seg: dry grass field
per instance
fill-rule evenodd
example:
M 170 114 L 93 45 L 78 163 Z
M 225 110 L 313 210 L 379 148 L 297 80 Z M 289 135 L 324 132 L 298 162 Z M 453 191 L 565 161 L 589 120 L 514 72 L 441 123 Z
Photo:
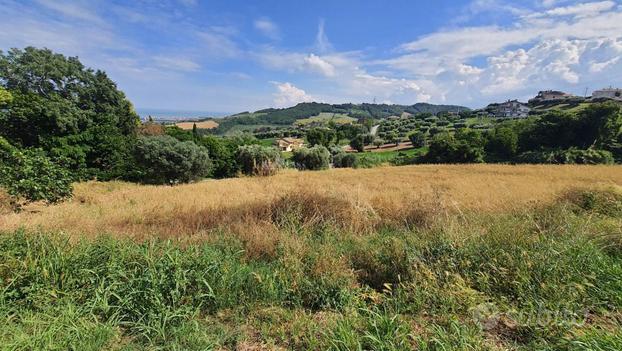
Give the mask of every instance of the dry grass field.
M 143 186 L 118 182 L 77 184 L 74 199 L 55 206 L 32 204 L 19 213 L 0 215 L 0 350 L 340 350 L 472 350 L 505 351 L 551 350 L 584 351 L 622 350 L 622 166 L 577 166 L 427 165 L 365 169 L 339 169 L 317 172 L 284 171 L 273 177 L 212 180 L 181 186 Z
M 119 182 L 100 183 L 96 182 L 77 184 L 74 199 L 56 206 L 32 205 L 20 213 L 6 215 L 0 218 L 0 230 L 12 231 L 21 227 L 32 230 L 59 231 L 74 235 L 87 236 L 105 233 L 132 237 L 138 240 L 153 236 L 165 238 L 186 237 L 200 237 L 219 230 L 241 233 L 270 231 L 280 225 L 275 218 L 291 209 L 304 209 L 304 222 L 311 226 L 318 222 L 330 221 L 342 229 L 352 232 L 373 231 L 382 226 L 417 226 L 436 216 L 474 212 L 505 212 L 549 203 L 571 188 L 622 187 L 622 166 L 567 166 L 451 165 L 421 165 L 402 167 L 385 167 L 370 169 L 339 169 L 317 172 L 302 172 L 287 170 L 273 177 L 210 180 L 199 183 L 173 187 L 161 186 L 143 186 Z
M 184 122 L 176 123 L 176 126 L 184 130 L 191 130 L 193 129 L 193 125 L 196 124 L 198 129 L 213 129 L 218 127 L 218 123 L 212 120 L 207 120 L 209 121 L 195 122 Z

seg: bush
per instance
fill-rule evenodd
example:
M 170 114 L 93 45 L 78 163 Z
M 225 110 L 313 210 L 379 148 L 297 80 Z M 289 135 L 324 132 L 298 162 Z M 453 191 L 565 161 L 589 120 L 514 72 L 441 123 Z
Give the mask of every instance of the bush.
M 426 137 L 424 133 L 420 132 L 415 132 L 413 133 L 408 135 L 408 137 L 414 147 L 417 148 L 425 147 L 426 145 Z
M 429 150 L 424 159 L 425 162 L 434 163 L 479 163 L 483 162 L 484 150 L 477 139 L 472 132 L 463 132 L 455 136 L 447 133 L 440 134 L 435 136 L 430 143 Z
M 241 170 L 245 174 L 251 176 L 267 176 L 276 174 L 282 166 L 282 160 L 280 152 L 276 148 L 257 145 L 243 145 L 238 148 L 237 155 L 237 160 Z
M 317 145 L 311 148 L 301 148 L 294 151 L 292 159 L 296 167 L 300 170 L 321 170 L 329 168 L 331 155 L 327 148 L 323 146 Z
M 139 177 L 138 181 L 151 184 L 169 184 L 186 183 L 200 179 L 208 175 L 211 169 L 211 162 L 208 153 L 206 149 L 191 142 L 181 142 L 170 136 L 156 136 L 154 137 L 142 137 L 138 139 L 135 148 L 135 158 L 137 166 L 139 170 Z
M 541 164 L 614 164 L 614 159 L 612 153 L 608 151 L 604 150 L 589 149 L 585 150 L 575 149 L 569 149 L 567 150 L 556 150 L 534 151 L 522 153 L 518 158 L 518 163 Z
M 36 149 L 21 151 L 13 147 L 4 139 L 0 137 L 0 186 L 4 187 L 11 197 L 18 201 L 23 200 L 28 202 L 35 201 L 44 201 L 48 203 L 55 203 L 72 196 L 72 180 L 68 171 L 53 162 L 46 156 L 42 150 Z
M 336 168 L 353 168 L 356 162 L 356 157 L 354 154 L 342 152 L 333 156 L 333 166 Z
M 210 177 L 219 178 L 224 178 L 235 177 L 239 170 L 238 164 L 236 158 L 236 153 L 238 145 L 234 140 L 222 138 L 210 135 L 207 135 L 197 140 L 199 144 L 207 149 L 213 164 L 213 168 Z

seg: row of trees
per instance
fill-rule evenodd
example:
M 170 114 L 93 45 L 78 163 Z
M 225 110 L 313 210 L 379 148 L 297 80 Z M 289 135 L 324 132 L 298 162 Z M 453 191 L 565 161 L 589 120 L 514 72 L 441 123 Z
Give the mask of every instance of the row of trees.
M 443 133 L 436 135 L 428 140 L 425 135 L 419 133 L 409 136 L 413 144 L 429 146 L 428 154 L 415 161 L 439 163 L 502 162 L 533 163 L 607 163 L 622 162 L 622 107 L 614 101 L 592 105 L 577 113 L 572 112 L 554 111 L 547 113 L 540 117 L 523 120 L 508 121 L 497 125 L 494 129 L 485 132 L 468 129 L 459 130 L 454 133 Z

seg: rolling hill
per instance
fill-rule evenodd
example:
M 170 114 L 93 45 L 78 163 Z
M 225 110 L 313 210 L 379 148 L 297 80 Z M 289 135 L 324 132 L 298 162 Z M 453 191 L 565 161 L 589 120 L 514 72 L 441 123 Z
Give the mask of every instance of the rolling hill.
M 412 105 L 403 105 L 371 104 L 367 103 L 361 104 L 330 104 L 311 102 L 309 103 L 301 103 L 289 108 L 277 109 L 272 108 L 251 112 L 243 112 L 216 120 L 219 125 L 217 132 L 224 133 L 238 125 L 271 125 L 290 126 L 296 123 L 297 121 L 321 116 L 328 113 L 354 118 L 365 118 L 382 119 L 394 115 L 401 115 L 406 112 L 411 114 L 424 113 L 429 113 L 436 114 L 446 112 L 458 112 L 467 111 L 470 109 L 463 106 L 449 105 L 436 105 L 424 103 L 419 103 Z

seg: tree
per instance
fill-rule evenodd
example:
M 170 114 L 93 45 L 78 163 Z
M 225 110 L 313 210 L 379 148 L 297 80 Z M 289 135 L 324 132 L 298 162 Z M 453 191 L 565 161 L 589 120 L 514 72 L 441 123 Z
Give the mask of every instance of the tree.
M 49 50 L 29 47 L 23 50 L 13 49 L 5 54 L 0 52 L 0 84 L 12 94 L 13 100 L 8 109 L 0 115 L 0 134 L 16 146 L 42 148 L 45 152 L 58 154 L 68 150 L 72 152 L 59 155 L 72 161 L 68 163 L 76 174 L 103 177 L 110 177 L 120 157 L 129 157 L 126 139 L 134 138 L 139 119 L 131 104 L 104 72 L 85 68 L 77 58 L 55 54 Z
M 330 161 L 331 157 L 329 150 L 325 147 L 320 145 L 315 146 L 310 148 L 302 148 L 294 150 L 292 159 L 296 167 L 300 170 L 319 170 L 328 169 L 330 165 Z
M 487 137 L 485 148 L 486 153 L 491 155 L 500 160 L 510 160 L 515 157 L 518 149 L 518 135 L 516 131 L 509 127 L 499 127 L 490 132 Z
M 282 161 L 280 153 L 276 148 L 257 145 L 243 145 L 238 148 L 237 155 L 237 160 L 241 170 L 244 174 L 252 176 L 268 176 L 276 174 L 282 166 Z
M 0 137 L 0 186 L 4 187 L 17 203 L 21 202 L 44 201 L 48 203 L 55 203 L 72 196 L 72 178 L 67 170 L 54 163 L 39 149 L 32 149 L 21 151 L 9 144 L 5 139 Z
M 213 164 L 213 168 L 210 176 L 216 178 L 222 178 L 235 177 L 240 169 L 236 159 L 236 153 L 239 145 L 232 139 L 222 138 L 210 135 L 206 135 L 198 140 L 198 143 L 207 149 Z
M 374 146 L 377 146 L 375 147 L 379 148 L 385 144 L 385 140 L 384 140 L 380 138 L 375 138 L 373 142 Z
M 359 152 L 364 152 L 365 142 L 364 143 L 365 139 L 361 133 L 350 140 L 349 144 L 351 147 Z
M 193 123 L 192 134 L 192 135 L 195 140 L 197 139 L 199 135 L 198 134 L 197 127 L 196 123 Z
M 425 147 L 426 145 L 426 138 L 424 133 L 422 132 L 418 131 L 412 133 L 408 135 L 408 137 L 412 144 L 414 148 L 418 148 Z
M 329 147 L 334 141 L 336 136 L 336 132 L 330 129 L 322 128 L 314 128 L 307 131 L 306 136 L 307 141 L 310 146 L 320 145 L 325 147 Z
M 391 131 L 388 135 L 387 137 L 389 142 L 397 144 L 396 145 L 396 146 L 399 145 L 400 139 L 400 138 L 397 132 L 393 131 Z
M 206 149 L 191 142 L 181 142 L 170 136 L 162 135 L 164 136 L 146 137 L 140 137 L 137 142 L 135 148 L 135 155 L 136 165 L 140 172 L 140 177 L 139 181 L 151 184 L 172 184 L 185 183 L 197 180 L 207 176 L 211 169 L 211 163 L 208 153 Z
M 448 133 L 436 134 L 430 143 L 428 152 L 425 156 L 423 160 L 429 163 L 479 163 L 483 162 L 484 151 L 483 146 L 479 143 L 470 135 L 452 135 Z

